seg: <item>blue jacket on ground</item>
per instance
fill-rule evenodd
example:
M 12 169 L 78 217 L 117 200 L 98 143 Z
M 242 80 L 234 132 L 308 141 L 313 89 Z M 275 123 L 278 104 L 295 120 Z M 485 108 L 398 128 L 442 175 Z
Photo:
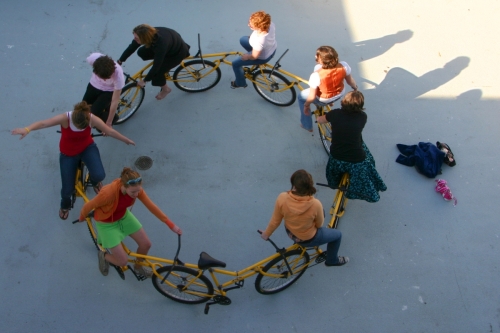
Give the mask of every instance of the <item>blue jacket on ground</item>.
M 419 142 L 418 145 L 409 145 L 397 144 L 397 148 L 401 153 L 395 161 L 399 163 L 408 166 L 415 166 L 419 172 L 430 178 L 434 178 L 441 173 L 441 168 L 445 155 L 442 151 L 437 148 L 434 144 L 427 142 Z

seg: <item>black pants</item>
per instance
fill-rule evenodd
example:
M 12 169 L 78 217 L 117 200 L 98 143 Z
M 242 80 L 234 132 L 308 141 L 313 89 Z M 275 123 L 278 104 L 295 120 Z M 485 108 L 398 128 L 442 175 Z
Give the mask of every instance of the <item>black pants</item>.
M 100 118 L 105 124 L 108 118 L 110 106 L 112 99 L 113 92 L 100 90 L 94 87 L 89 83 L 86 91 L 82 100 L 86 102 L 91 106 L 91 113 Z M 119 118 L 115 113 L 114 122 Z
M 169 72 L 173 68 L 179 65 L 182 61 L 190 55 L 189 50 L 189 45 L 185 44 L 184 48 L 176 55 L 171 57 L 165 57 L 163 61 L 157 74 L 153 76 L 151 82 L 152 86 L 163 86 L 166 84 L 165 73 Z M 154 53 L 151 48 L 147 48 L 141 45 L 137 52 L 138 56 L 144 60 L 154 60 Z

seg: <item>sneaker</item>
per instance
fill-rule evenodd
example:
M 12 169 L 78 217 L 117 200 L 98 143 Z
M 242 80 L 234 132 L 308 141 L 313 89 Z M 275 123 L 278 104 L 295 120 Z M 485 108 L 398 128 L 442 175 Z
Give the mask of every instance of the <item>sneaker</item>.
M 105 254 L 107 253 L 99 250 L 98 253 L 99 269 L 103 276 L 107 276 L 109 271 L 109 262 L 105 260 Z
M 153 274 L 152 270 L 146 267 L 139 265 L 135 265 L 134 268 L 136 274 L 142 276 L 146 278 L 151 278 Z
M 339 256 L 338 259 L 339 259 L 338 263 L 334 264 L 328 264 L 325 260 L 325 266 L 340 266 L 344 265 L 349 262 L 349 258 L 345 256 Z

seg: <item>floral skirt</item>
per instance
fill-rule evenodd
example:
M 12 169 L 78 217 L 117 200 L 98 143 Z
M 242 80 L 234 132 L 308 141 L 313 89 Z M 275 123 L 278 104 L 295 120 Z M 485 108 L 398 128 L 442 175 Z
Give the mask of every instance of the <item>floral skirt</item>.
M 363 147 L 366 153 L 366 158 L 362 162 L 354 163 L 338 160 L 334 158 L 330 155 L 326 170 L 326 176 L 329 186 L 336 188 L 339 184 L 342 176 L 345 172 L 349 174 L 349 189 L 346 193 L 346 197 L 349 199 L 361 199 L 370 202 L 378 202 L 380 198 L 379 191 L 386 191 L 387 187 L 376 170 L 375 165 L 375 160 L 364 142 Z

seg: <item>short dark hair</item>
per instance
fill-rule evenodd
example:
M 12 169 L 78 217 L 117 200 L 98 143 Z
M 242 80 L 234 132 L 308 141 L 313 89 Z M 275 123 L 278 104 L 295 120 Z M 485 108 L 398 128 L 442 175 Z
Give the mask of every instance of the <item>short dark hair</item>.
M 359 91 L 349 91 L 344 97 L 341 102 L 342 109 L 352 112 L 360 112 L 364 110 L 363 105 L 364 107 L 364 98 L 363 94 Z
M 104 79 L 108 79 L 112 76 L 115 71 L 115 63 L 112 58 L 106 55 L 103 55 L 95 60 L 93 64 L 93 71 L 99 78 Z
M 316 190 L 313 184 L 314 184 L 312 176 L 306 171 L 301 169 L 294 172 L 291 177 L 290 180 L 292 187 L 292 194 L 300 196 L 311 196 L 315 194 Z

